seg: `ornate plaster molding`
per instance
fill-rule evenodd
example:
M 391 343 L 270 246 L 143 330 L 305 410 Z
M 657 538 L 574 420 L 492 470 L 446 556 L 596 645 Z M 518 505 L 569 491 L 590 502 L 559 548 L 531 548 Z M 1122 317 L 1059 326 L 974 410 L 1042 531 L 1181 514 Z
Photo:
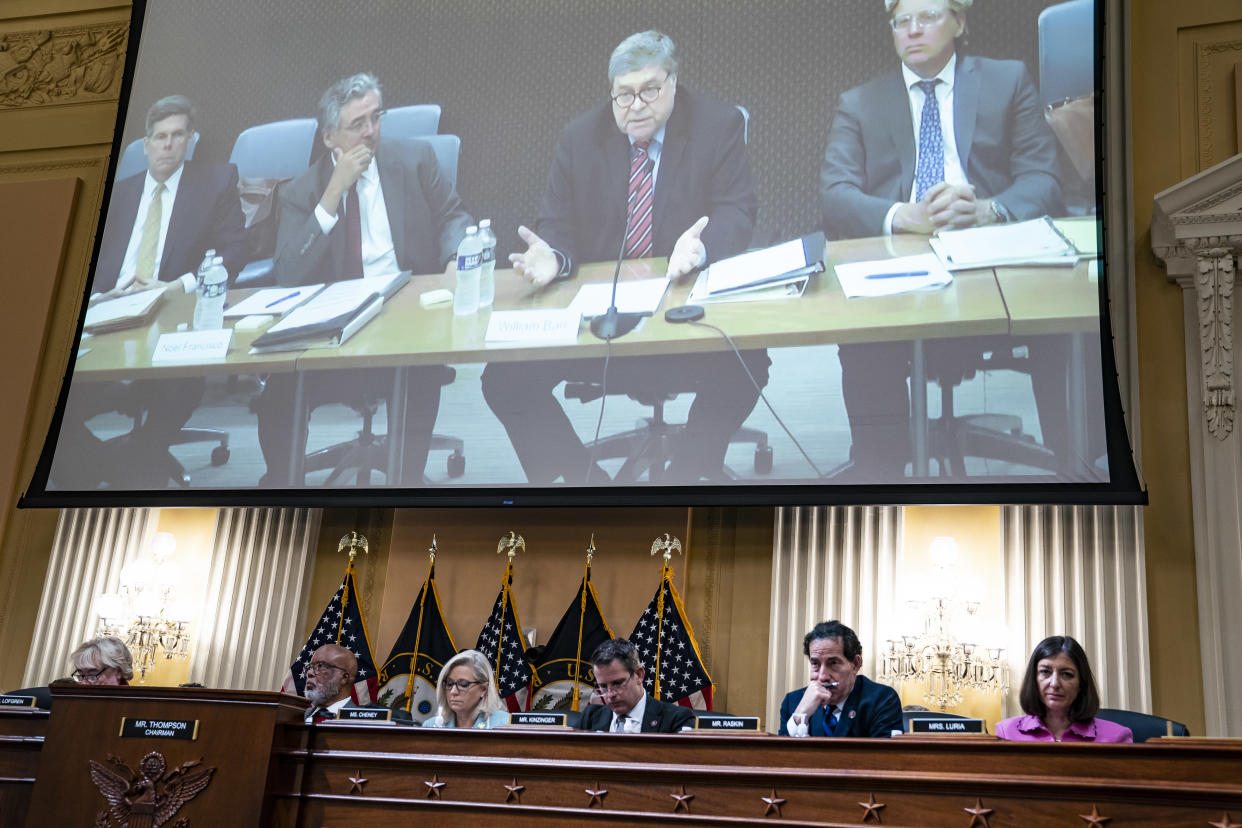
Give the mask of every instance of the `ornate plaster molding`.
M 1214 87 L 1213 62 L 1220 56 L 1231 65 L 1236 62 L 1242 51 L 1242 39 L 1196 44 L 1196 59 L 1198 120 L 1199 168 L 1209 167 L 1216 162 L 1214 120 L 1224 106 L 1218 98 L 1230 96 L 1232 90 L 1220 90 Z
M 128 29 L 127 23 L 113 22 L 101 24 L 29 31 L 0 33 L 0 109 L 37 107 L 118 99 L 125 58 Z
M 1199 319 L 1199 337 L 1202 361 L 1201 374 L 1203 409 L 1208 432 L 1218 440 L 1225 440 L 1233 430 L 1235 403 L 1232 367 L 1232 298 L 1234 282 L 1236 248 L 1210 247 L 1199 250 L 1197 258 L 1196 289 Z

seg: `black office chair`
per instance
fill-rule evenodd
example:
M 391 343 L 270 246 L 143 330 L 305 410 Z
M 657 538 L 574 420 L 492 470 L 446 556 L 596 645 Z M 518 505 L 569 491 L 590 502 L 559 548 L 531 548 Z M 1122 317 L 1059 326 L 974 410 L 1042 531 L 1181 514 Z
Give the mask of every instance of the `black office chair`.
M 370 485 L 371 471 L 377 471 L 387 474 L 388 448 L 388 435 L 375 435 L 373 428 L 373 420 L 383 396 L 377 393 L 347 404 L 362 416 L 361 428 L 354 439 L 308 453 L 303 467 L 306 473 L 328 469 L 332 470 L 325 481 L 324 486 L 332 486 L 341 481 L 349 470 L 356 470 L 356 483 L 361 486 Z M 455 479 L 465 474 L 464 440 L 448 435 L 432 434 L 430 451 L 446 450 L 450 452 L 446 462 L 446 470 L 449 477 Z M 442 366 L 441 387 L 452 384 L 456 378 L 456 370 L 450 366 Z
M 659 482 L 672 456 L 676 442 L 684 432 L 684 424 L 670 424 L 664 418 L 664 405 L 674 399 L 679 390 L 671 387 L 653 386 L 649 379 L 639 387 L 615 387 L 610 383 L 608 393 L 625 394 L 631 399 L 652 409 L 652 415 L 641 420 L 634 429 L 602 438 L 586 445 L 596 461 L 615 458 L 625 458 L 623 464 L 613 478 L 617 483 L 634 483 L 646 473 L 650 482 Z M 757 429 L 742 427 L 730 438 L 730 443 L 754 444 L 754 469 L 757 474 L 768 474 L 772 471 L 773 455 L 766 433 Z M 564 391 L 564 397 L 586 403 L 599 399 L 603 394 L 602 384 L 591 382 L 567 382 Z M 720 473 L 730 477 L 736 476 L 725 466 Z
M 176 437 L 170 442 L 170 446 L 183 445 L 200 442 L 213 442 L 218 444 L 212 449 L 210 456 L 211 466 L 223 466 L 231 457 L 228 432 L 221 429 L 183 426 Z M 188 487 L 191 482 L 190 474 L 171 452 L 166 450 L 158 460 L 160 471 L 165 477 L 183 487 Z M 139 427 L 145 414 L 145 410 L 139 407 L 131 407 L 118 412 L 132 420 L 133 426 L 130 431 L 107 440 L 106 444 L 118 446 L 128 442 Z
M 1160 716 L 1119 709 L 1102 708 L 1096 713 L 1096 717 L 1128 728 L 1132 731 L 1135 743 L 1141 743 L 1153 738 L 1169 735 L 1169 725 L 1172 724 L 1172 736 L 1187 737 L 1190 733 L 1186 725 Z
M 1060 460 L 1053 451 L 1022 430 L 1022 420 L 1019 416 L 995 413 L 956 417 L 954 407 L 954 391 L 964 382 L 974 378 L 979 371 L 1010 369 L 1029 374 L 1029 357 L 1025 347 L 1016 351 L 1005 343 L 997 343 L 997 349 L 985 351 L 969 343 L 947 343 L 938 348 L 930 348 L 927 359 L 929 380 L 938 384 L 941 398 L 941 417 L 929 422 L 928 456 L 938 460 L 941 476 L 966 477 L 965 457 L 985 458 L 1055 472 L 1060 469 Z

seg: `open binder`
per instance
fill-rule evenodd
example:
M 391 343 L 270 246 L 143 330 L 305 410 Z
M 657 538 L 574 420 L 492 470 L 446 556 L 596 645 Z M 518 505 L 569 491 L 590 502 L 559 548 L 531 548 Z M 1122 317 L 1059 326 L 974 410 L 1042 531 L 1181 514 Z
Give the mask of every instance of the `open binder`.
M 250 349 L 250 354 L 329 347 L 339 347 L 379 313 L 384 301 L 409 280 L 409 272 L 403 272 L 396 277 L 346 280 L 330 284 L 308 301 L 288 313 L 255 340 Z
M 100 301 L 88 308 L 84 322 L 84 331 L 91 334 L 101 334 L 141 326 L 149 323 L 162 303 L 164 293 L 161 287 L 128 293 L 112 299 Z
M 821 231 L 803 237 L 717 261 L 701 273 L 692 290 L 688 301 L 693 302 L 770 298 L 782 298 L 800 295 L 811 276 L 824 270 L 825 236 Z

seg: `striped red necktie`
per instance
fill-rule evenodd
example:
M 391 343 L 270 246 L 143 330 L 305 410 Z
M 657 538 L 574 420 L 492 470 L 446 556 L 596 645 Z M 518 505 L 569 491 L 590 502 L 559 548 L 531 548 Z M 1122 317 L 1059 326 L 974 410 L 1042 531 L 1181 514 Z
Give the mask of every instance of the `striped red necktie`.
M 653 244 L 653 232 L 652 217 L 654 197 L 654 184 L 652 166 L 649 162 L 648 142 L 635 142 L 632 148 L 632 159 L 628 190 L 626 240 L 624 251 L 624 258 L 643 258 L 651 255 Z

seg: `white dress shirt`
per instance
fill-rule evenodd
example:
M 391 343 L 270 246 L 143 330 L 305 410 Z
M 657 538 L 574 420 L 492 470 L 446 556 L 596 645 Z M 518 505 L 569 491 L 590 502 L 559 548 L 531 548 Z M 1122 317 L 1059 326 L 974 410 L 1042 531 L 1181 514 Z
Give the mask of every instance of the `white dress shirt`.
M 939 81 L 934 90 L 939 105 L 944 167 L 944 180 L 951 185 L 968 184 L 956 146 L 953 114 L 956 59 L 955 53 L 936 77 Z M 912 118 L 914 143 L 916 155 L 914 167 L 917 171 L 920 127 L 925 94 L 917 84 L 924 79 L 903 63 L 901 69 L 907 89 Z M 887 213 L 884 225 L 884 234 L 891 234 L 895 214 L 905 202 L 898 202 L 893 205 Z M 909 202 L 916 202 L 917 180 L 911 186 Z
M 133 227 L 116 283 L 115 290 L 123 291 L 131 287 L 136 278 L 138 250 L 146 221 L 156 188 L 159 184 L 148 171 L 145 178 Z M 155 259 L 153 278 L 158 278 L 172 211 L 184 167 L 183 163 L 164 183 L 165 190 L 161 197 L 161 218 L 155 250 Z M 196 288 L 196 276 L 193 272 L 179 276 L 183 290 L 191 292 Z
M 791 715 L 787 727 L 788 734 L 793 737 L 802 738 L 809 736 L 809 717 L 804 717 L 796 713 Z M 831 720 L 833 715 L 837 716 L 838 722 L 843 712 L 843 702 L 827 710 L 825 718 L 826 724 L 831 724 Z
M 645 692 L 637 703 L 625 717 L 614 712 L 610 730 L 614 732 L 640 733 L 645 712 L 646 702 L 647 697 Z
M 373 158 L 356 183 L 360 208 L 363 272 L 364 277 L 391 275 L 399 271 L 386 204 L 380 180 L 376 159 Z M 315 208 L 315 215 L 324 234 L 330 233 L 342 216 L 348 196 L 343 196 L 341 208 L 335 216 L 330 214 L 318 203 Z

